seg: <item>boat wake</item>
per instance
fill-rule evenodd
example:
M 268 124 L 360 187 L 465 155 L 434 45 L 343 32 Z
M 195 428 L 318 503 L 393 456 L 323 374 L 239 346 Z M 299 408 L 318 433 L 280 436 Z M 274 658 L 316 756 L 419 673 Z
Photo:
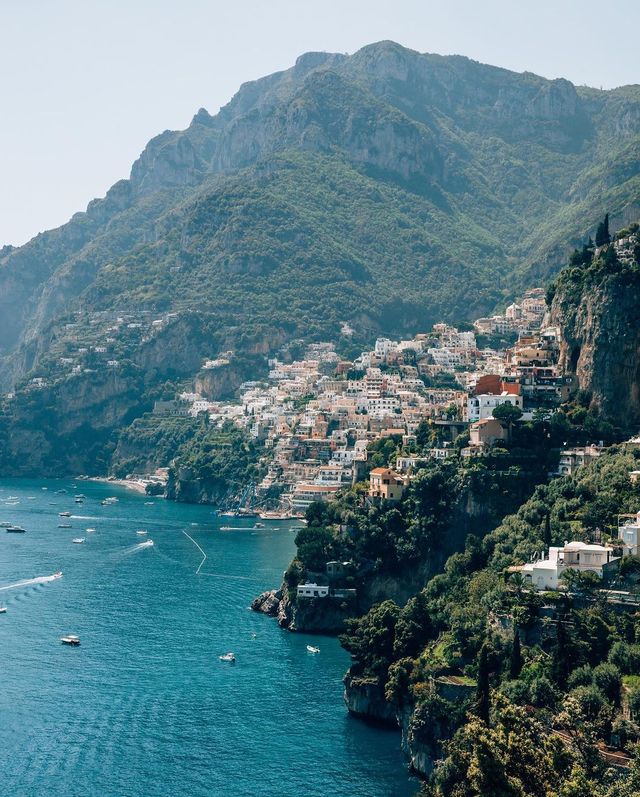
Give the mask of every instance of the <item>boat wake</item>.
M 150 548 L 154 546 L 154 541 L 150 539 L 113 554 L 111 556 L 112 559 L 122 559 L 134 554 L 145 549 Z
M 62 572 L 53 574 L 53 575 L 37 577 L 20 581 L 15 583 L 3 586 L 0 586 L 0 591 L 5 591 L 13 589 L 17 589 L 36 585 L 49 583 L 62 577 Z

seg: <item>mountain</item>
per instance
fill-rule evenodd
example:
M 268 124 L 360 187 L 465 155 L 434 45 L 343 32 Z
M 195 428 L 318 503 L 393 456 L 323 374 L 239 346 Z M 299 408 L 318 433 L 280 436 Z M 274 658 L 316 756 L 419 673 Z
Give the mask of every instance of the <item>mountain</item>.
M 306 53 L 290 69 L 244 85 L 215 117 L 201 108 L 185 131 L 162 133 L 148 144 L 130 174 L 62 227 L 39 235 L 23 247 L 0 249 L 0 388 L 20 387 L 39 376 L 48 383 L 46 402 L 54 417 L 67 412 L 59 396 L 88 392 L 74 383 L 99 382 L 96 403 L 105 432 L 141 409 L 140 395 L 166 379 L 193 376 L 203 359 L 231 349 L 239 357 L 269 354 L 290 339 L 339 339 L 343 321 L 352 326 L 354 346 L 378 334 L 414 332 L 437 320 L 461 320 L 480 316 L 511 299 L 518 289 L 545 281 L 566 260 L 567 246 L 589 234 L 582 219 L 600 217 L 607 208 L 616 227 L 640 215 L 640 86 L 601 91 L 481 64 L 463 57 L 422 54 L 382 41 L 350 55 Z M 110 379 L 92 353 L 97 349 L 128 368 L 133 379 Z M 62 424 L 67 435 L 88 420 L 76 413 Z M 140 317 L 163 323 L 138 334 Z M 77 357 L 74 374 L 62 363 Z

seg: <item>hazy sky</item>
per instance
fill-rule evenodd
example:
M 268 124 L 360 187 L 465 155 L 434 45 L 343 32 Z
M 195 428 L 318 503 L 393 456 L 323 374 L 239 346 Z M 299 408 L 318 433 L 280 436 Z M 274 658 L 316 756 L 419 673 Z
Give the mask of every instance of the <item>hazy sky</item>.
M 58 226 L 130 171 L 130 166 L 151 137 L 167 128 L 184 128 L 200 106 L 213 113 L 230 99 L 241 83 L 292 65 L 299 54 L 313 49 L 350 53 L 373 41 L 391 39 L 422 52 L 455 53 L 518 71 L 532 71 L 550 78 L 564 76 L 575 82 L 606 88 L 640 81 L 640 68 L 632 41 L 640 27 L 640 3 L 632 0 L 439 0 L 117 0 L 0 0 L 0 108 L 0 244 L 21 244 L 39 231 Z

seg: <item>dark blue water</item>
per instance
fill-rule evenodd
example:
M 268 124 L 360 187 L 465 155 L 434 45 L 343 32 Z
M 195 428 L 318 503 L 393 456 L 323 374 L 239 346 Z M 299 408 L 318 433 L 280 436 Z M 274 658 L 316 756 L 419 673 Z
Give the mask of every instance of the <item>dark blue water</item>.
M 63 579 L 0 592 L 0 603 L 9 609 L 0 619 L 0 793 L 5 797 L 48 794 L 69 797 L 209 795 L 231 797 L 408 797 L 416 792 L 416 783 L 408 778 L 397 734 L 371 728 L 349 717 L 343 707 L 341 679 L 349 660 L 336 640 L 285 633 L 272 620 L 247 610 L 252 597 L 278 582 L 294 551 L 293 533 L 280 523 L 259 531 L 222 532 L 207 508 L 152 501 L 106 484 L 0 481 L 0 521 L 12 521 L 28 529 L 23 536 L 0 531 L 0 586 L 62 570 Z M 58 639 L 66 632 L 81 636 L 80 648 L 65 647 Z M 58 529 L 62 510 L 73 511 L 72 529 Z M 133 549 L 145 538 L 134 533 L 144 527 L 155 546 Z M 218 656 L 231 649 L 238 657 L 235 666 L 218 661 Z M 194 574 L 203 557 L 184 531 L 208 554 L 199 575 Z M 116 494 L 120 503 L 102 508 L 99 499 Z M 88 497 L 80 508 L 72 500 L 77 491 Z M 322 648 L 318 656 L 305 651 L 309 643 Z M 87 539 L 83 545 L 70 542 L 79 535 Z M 70 490 L 67 495 L 54 494 L 61 486 Z M 9 505 L 8 496 L 16 496 L 20 503 Z

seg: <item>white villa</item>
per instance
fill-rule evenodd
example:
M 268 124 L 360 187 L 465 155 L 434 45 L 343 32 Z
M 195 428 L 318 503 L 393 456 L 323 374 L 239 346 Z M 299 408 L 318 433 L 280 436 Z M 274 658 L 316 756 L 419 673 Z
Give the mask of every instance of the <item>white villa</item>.
M 548 557 L 519 566 L 510 568 L 511 572 L 520 572 L 528 584 L 538 591 L 553 590 L 557 589 L 564 573 L 568 569 L 584 572 L 590 571 L 596 573 L 600 578 L 604 577 L 611 564 L 619 562 L 619 557 L 613 557 L 613 547 L 575 541 L 566 544 L 562 547 L 550 547 Z

